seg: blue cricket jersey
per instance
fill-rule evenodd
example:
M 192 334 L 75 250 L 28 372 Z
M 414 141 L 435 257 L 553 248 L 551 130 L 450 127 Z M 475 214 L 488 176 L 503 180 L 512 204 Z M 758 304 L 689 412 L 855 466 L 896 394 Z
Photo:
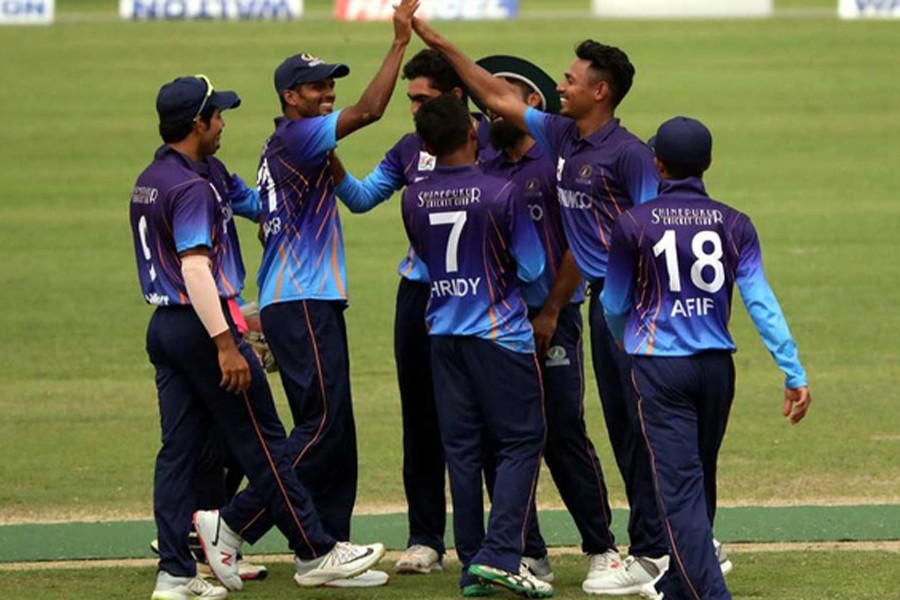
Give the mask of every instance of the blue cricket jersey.
M 342 230 L 334 193 L 334 182 L 329 151 L 337 145 L 336 128 L 340 110 L 329 115 L 295 120 L 283 117 L 275 119 L 275 131 L 263 146 L 258 173 L 258 184 L 261 207 L 260 219 L 265 239 L 262 261 L 258 275 L 261 308 L 274 303 L 306 299 L 347 301 L 347 283 Z
M 539 309 L 544 305 L 556 279 L 561 261 L 568 247 L 562 226 L 560 210 L 556 195 L 555 166 L 535 143 L 518 162 L 511 162 L 505 152 L 498 152 L 480 161 L 479 165 L 484 173 L 513 182 L 519 190 L 520 198 L 526 204 L 529 214 L 535 225 L 547 262 L 546 267 L 540 278 L 523 286 L 523 297 L 530 308 Z M 580 303 L 584 301 L 584 285 L 582 284 L 573 295 L 569 302 Z
M 700 178 L 661 182 L 659 198 L 625 212 L 615 226 L 609 268 L 601 298 L 610 329 L 630 354 L 661 356 L 688 356 L 707 350 L 736 350 L 728 328 L 734 284 L 738 286 L 745 305 L 766 346 L 786 376 L 786 387 L 794 388 L 806 385 L 806 374 L 799 361 L 797 349 L 777 300 L 765 277 L 757 234 L 749 218 L 744 214 L 709 198 Z
M 657 195 L 658 175 L 651 150 L 641 140 L 621 126 L 616 118 L 592 134 L 582 139 L 574 120 L 563 116 L 548 114 L 533 108 L 527 108 L 525 116 L 528 129 L 547 156 L 556 160 L 557 191 L 565 233 L 577 265 L 588 281 L 596 281 L 606 276 L 612 225 L 622 212 Z
M 161 306 L 190 304 L 181 271 L 180 253 L 196 248 L 209 248 L 213 266 L 213 273 L 221 298 L 235 297 L 243 284 L 243 264 L 240 258 L 240 248 L 231 222 L 233 210 L 229 194 L 230 176 L 222 163 L 213 157 L 196 162 L 165 144 L 156 151 L 153 162 L 138 177 L 130 199 L 130 218 L 139 277 L 144 299 L 149 304 Z
M 388 199 L 397 191 L 430 175 L 436 166 L 436 158 L 425 150 L 421 138 L 415 133 L 409 133 L 402 137 L 385 155 L 382 161 L 364 179 L 359 180 L 347 172 L 344 180 L 336 188 L 337 195 L 353 213 L 368 211 Z M 410 247 L 398 266 L 398 273 L 411 281 L 428 282 L 427 270 Z M 489 121 L 482 114 L 472 114 L 478 125 L 478 137 L 481 157 L 487 156 L 491 151 L 489 143 Z
M 412 246 L 427 268 L 431 291 L 425 317 L 431 335 L 477 336 L 519 353 L 534 352 L 533 335 L 519 281 L 528 282 L 536 280 L 544 270 L 545 257 L 534 226 L 524 203 L 517 201 L 515 185 L 502 179 L 486 176 L 475 166 L 439 167 L 429 177 L 409 186 L 403 194 L 402 209 L 404 224 Z

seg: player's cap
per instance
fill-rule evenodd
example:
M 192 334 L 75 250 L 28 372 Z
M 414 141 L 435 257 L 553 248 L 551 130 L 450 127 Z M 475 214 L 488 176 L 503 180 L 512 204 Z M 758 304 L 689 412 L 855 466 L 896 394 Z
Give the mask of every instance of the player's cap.
M 223 110 L 239 107 L 241 102 L 240 98 L 234 91 L 216 91 L 211 82 L 205 75 L 178 77 L 161 87 L 156 98 L 156 107 L 161 122 L 177 123 L 196 120 L 207 106 L 211 106 Z
M 332 78 L 341 78 L 347 76 L 351 70 L 344 64 L 329 64 L 308 53 L 301 53 L 285 59 L 275 70 L 274 81 L 276 92 L 280 94 L 285 90 L 292 89 L 302 83 L 307 83 L 321 81 Z
M 668 120 L 659 127 L 656 134 L 647 143 L 662 162 L 670 164 L 700 164 L 711 161 L 712 139 L 710 131 L 704 124 L 695 119 L 679 116 Z
M 495 76 L 513 79 L 523 82 L 535 91 L 541 98 L 540 110 L 549 113 L 558 113 L 561 105 L 555 82 L 552 77 L 536 65 L 524 59 L 506 55 L 493 55 L 478 60 L 477 64 Z M 486 109 L 483 104 L 473 96 L 473 101 L 483 113 Z

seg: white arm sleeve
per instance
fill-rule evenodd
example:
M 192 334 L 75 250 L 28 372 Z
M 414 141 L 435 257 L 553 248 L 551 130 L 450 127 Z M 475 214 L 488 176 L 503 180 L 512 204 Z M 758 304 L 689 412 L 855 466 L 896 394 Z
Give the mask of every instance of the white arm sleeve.
M 195 254 L 184 257 L 182 261 L 181 270 L 188 296 L 195 311 L 211 337 L 215 337 L 229 329 L 222 307 L 215 281 L 212 275 L 210 258 Z

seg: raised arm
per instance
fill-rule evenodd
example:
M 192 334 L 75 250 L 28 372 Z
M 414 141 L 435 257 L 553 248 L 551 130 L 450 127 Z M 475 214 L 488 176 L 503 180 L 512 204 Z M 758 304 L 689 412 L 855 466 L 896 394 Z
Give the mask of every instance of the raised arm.
M 419 6 L 420 0 L 402 0 L 394 9 L 393 23 L 394 29 L 394 37 L 391 47 L 380 68 L 357 102 L 341 111 L 336 126 L 336 138 L 340 139 L 380 119 L 391 98 L 396 82 L 406 48 L 411 38 L 411 23 L 415 12 Z
M 448 40 L 436 32 L 425 22 L 418 18 L 413 18 L 413 29 L 425 44 L 443 54 L 451 64 L 474 96 L 480 99 L 488 109 L 526 132 L 525 112 L 528 106 L 521 98 L 518 92 L 477 64 Z

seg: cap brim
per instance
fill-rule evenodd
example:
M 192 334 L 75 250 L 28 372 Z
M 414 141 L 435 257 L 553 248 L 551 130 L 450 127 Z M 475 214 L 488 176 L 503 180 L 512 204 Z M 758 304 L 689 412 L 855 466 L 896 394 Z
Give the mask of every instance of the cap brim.
M 522 81 L 537 92 L 543 99 L 543 111 L 552 114 L 558 113 L 561 107 L 559 96 L 556 90 L 556 83 L 551 76 L 536 65 L 524 59 L 507 55 L 494 55 L 479 59 L 476 63 L 492 74 L 499 77 L 506 77 Z M 478 98 L 473 95 L 473 101 L 483 113 L 486 109 Z
M 224 110 L 236 108 L 241 105 L 241 100 L 237 93 L 230 91 L 214 91 L 207 103 L 209 105 Z
M 297 83 L 308 83 L 332 79 L 342 78 L 350 74 L 350 68 L 345 64 L 327 64 L 323 63 L 309 69 L 306 75 Z

